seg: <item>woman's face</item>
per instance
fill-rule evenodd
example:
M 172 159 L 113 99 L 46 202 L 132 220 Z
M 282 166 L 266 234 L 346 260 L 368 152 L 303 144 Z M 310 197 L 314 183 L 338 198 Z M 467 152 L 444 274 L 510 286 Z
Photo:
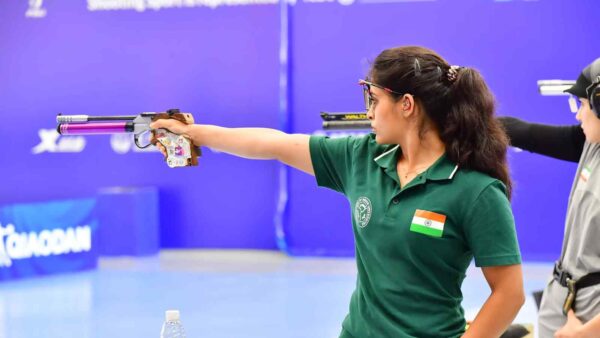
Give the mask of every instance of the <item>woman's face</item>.
M 401 131 L 406 129 L 406 122 L 402 115 L 402 109 L 399 108 L 403 101 L 407 100 L 406 97 L 396 100 L 386 91 L 371 85 L 370 89 L 371 95 L 373 101 L 371 107 L 367 113 L 367 117 L 371 120 L 371 126 L 376 136 L 376 142 L 379 144 L 398 144 L 398 137 L 401 133 Z
M 597 117 L 591 108 L 588 100 L 584 98 L 579 98 L 580 102 L 580 106 L 577 113 L 576 119 L 581 122 L 581 126 L 584 132 L 587 141 L 591 143 L 600 143 L 600 118 Z

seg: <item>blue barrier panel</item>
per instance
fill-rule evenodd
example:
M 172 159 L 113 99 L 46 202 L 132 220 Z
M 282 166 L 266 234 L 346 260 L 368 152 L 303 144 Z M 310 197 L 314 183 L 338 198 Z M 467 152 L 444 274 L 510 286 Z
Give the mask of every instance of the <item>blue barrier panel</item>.
M 98 235 L 98 247 L 99 255 L 106 256 L 128 255 L 133 256 L 150 255 L 158 253 L 160 245 L 159 240 L 159 215 L 158 190 L 154 187 L 144 187 L 140 188 L 130 187 L 115 187 L 99 190 L 96 212 L 99 224 Z
M 97 201 L 93 199 L 78 199 L 43 203 L 27 204 L 19 204 L 0 207 L 0 281 L 36 276 L 92 269 L 96 267 L 98 255 L 95 244 L 95 232 L 97 228 L 97 222 L 93 215 L 93 210 Z

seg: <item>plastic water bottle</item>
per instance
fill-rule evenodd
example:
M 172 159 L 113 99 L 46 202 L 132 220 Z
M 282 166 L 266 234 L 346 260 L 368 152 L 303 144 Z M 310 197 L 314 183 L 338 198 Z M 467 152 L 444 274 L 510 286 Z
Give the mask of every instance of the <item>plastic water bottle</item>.
M 165 314 L 165 321 L 162 327 L 160 338 L 185 338 L 185 333 L 182 325 L 180 319 L 180 314 L 178 310 L 168 310 Z

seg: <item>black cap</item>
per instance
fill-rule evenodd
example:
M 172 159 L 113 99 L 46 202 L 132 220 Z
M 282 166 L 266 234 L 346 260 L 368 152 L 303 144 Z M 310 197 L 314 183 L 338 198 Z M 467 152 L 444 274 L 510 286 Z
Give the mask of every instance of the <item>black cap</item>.
M 600 57 L 593 62 L 584 68 L 575 83 L 572 87 L 564 91 L 580 98 L 589 98 L 586 90 L 592 83 L 592 68 L 596 69 L 600 63 Z
M 567 89 L 564 91 L 580 98 L 587 98 L 586 88 L 590 86 L 591 85 L 591 81 L 587 78 L 583 72 L 579 75 L 579 76 L 575 83 L 571 88 Z

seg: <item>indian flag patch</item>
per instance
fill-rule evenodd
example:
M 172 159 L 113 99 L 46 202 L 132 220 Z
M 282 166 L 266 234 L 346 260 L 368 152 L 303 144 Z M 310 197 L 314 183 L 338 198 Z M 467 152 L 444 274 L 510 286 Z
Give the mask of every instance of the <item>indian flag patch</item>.
M 586 165 L 582 170 L 580 174 L 580 178 L 583 182 L 587 182 L 591 174 L 591 171 Z
M 435 237 L 442 237 L 446 216 L 444 215 L 429 211 L 417 209 L 414 214 L 410 228 L 410 232 L 411 231 Z

